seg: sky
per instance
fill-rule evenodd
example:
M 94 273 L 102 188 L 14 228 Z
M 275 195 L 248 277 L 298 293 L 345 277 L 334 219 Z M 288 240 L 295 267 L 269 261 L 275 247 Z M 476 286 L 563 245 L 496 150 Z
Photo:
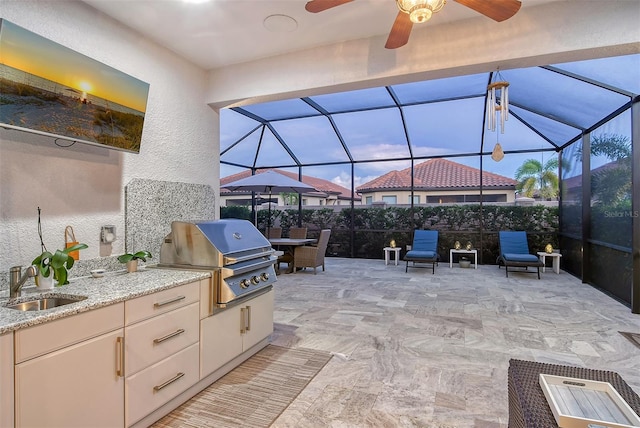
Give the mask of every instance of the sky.
M 328 111 L 331 119 L 321 115 L 301 99 L 285 100 L 245 106 L 246 111 L 267 119 L 301 164 L 344 163 L 335 165 L 303 167 L 303 174 L 326 179 L 349 189 L 351 185 L 351 169 L 343 143 L 357 162 L 354 167 L 356 187 L 390 171 L 405 169 L 411 165 L 407 160 L 375 161 L 424 156 L 447 156 L 478 153 L 483 136 L 485 95 L 489 73 L 391 86 L 392 90 L 403 107 L 399 110 L 385 87 L 309 97 L 311 101 Z M 499 163 L 484 156 L 483 169 L 513 179 L 517 168 L 530 158 L 545 162 L 557 155 L 555 151 L 545 151 L 580 136 L 582 128 L 590 127 L 628 101 L 628 97 L 581 80 L 571 79 L 552 70 L 534 67 L 526 69 L 501 70 L 501 77 L 510 82 L 510 114 L 503 133 L 484 130 L 484 152 L 490 152 L 498 141 L 504 151 L 532 151 L 528 153 L 507 154 Z M 239 164 L 266 167 L 294 166 L 296 162 L 268 127 L 235 111 L 222 109 L 220 119 L 221 160 Z M 640 54 L 630 56 L 570 63 L 555 66 L 625 90 L 640 94 Z M 593 134 L 611 133 L 631 137 L 629 111 L 596 129 Z M 452 161 L 479 168 L 481 159 L 476 155 L 447 158 Z M 221 178 L 244 170 L 221 164 Z M 594 167 L 607 162 L 605 158 L 591 159 Z M 342 142 L 333 129 L 339 129 Z M 281 119 L 298 115 L 297 119 Z M 285 168 L 297 173 L 296 168 Z M 368 111 L 353 111 L 364 108 Z
M 2 19 L 0 35 L 0 63 L 61 84 L 125 106 L 140 112 L 145 113 L 149 88 L 148 84 L 70 49 Z

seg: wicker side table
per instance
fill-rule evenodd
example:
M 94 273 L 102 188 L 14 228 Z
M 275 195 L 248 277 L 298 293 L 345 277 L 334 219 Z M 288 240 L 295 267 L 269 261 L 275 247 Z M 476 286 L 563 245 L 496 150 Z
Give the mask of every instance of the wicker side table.
M 509 428 L 557 428 L 558 426 L 544 394 L 539 384 L 539 374 L 543 373 L 552 375 L 579 378 L 596 381 L 609 382 L 618 392 L 635 412 L 640 415 L 640 398 L 616 372 L 597 370 L 568 366 L 558 365 L 511 359 L 509 363 L 508 378 Z

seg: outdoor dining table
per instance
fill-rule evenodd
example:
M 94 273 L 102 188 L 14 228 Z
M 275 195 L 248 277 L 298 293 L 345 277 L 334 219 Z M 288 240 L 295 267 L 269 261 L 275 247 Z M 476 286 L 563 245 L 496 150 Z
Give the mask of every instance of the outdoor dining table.
M 284 238 L 273 238 L 269 239 L 270 244 L 271 242 L 272 247 L 276 247 L 280 250 L 287 254 L 291 257 L 291 262 L 288 263 L 288 268 L 286 272 L 289 273 L 293 272 L 294 262 L 293 264 L 295 249 L 296 246 L 302 246 L 308 244 L 316 243 L 318 239 L 306 238 L 302 239 Z

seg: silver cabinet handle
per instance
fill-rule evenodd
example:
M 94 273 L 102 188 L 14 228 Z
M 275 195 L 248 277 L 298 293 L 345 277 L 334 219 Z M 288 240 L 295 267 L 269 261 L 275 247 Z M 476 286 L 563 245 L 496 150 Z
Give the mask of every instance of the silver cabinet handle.
M 158 308 L 166 305 L 180 301 L 186 298 L 186 296 L 182 295 L 184 296 L 180 296 L 161 302 L 154 303 L 154 308 Z
M 209 278 L 209 289 L 210 293 L 209 298 L 209 315 L 213 315 L 216 305 L 217 301 L 216 288 L 213 284 L 218 284 L 220 279 L 219 276 L 222 274 L 215 270 L 213 278 Z
M 247 306 L 243 308 L 240 308 L 241 322 L 241 328 L 240 333 L 243 334 L 248 331 L 250 331 L 251 317 L 251 306 Z
M 159 385 L 155 386 L 154 386 L 153 390 L 157 392 L 184 376 L 185 374 L 181 372 L 177 373 L 174 377 Z
M 153 342 L 157 344 L 160 343 L 161 343 L 173 337 L 175 337 L 185 332 L 185 330 L 183 329 L 179 329 L 172 333 L 170 333 L 162 337 L 154 339 Z
M 124 377 L 124 337 L 117 337 L 116 340 L 116 377 Z
M 246 331 L 250 331 L 251 323 L 251 306 L 246 306 L 247 316 L 247 318 Z

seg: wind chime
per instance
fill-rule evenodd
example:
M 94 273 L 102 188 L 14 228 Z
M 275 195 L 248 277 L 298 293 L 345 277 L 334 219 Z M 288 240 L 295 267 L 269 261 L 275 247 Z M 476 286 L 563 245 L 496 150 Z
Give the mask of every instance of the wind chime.
M 508 92 L 509 82 L 503 80 L 499 72 L 497 72 L 492 82 L 487 86 L 487 102 L 486 106 L 487 118 L 487 126 L 490 131 L 496 132 L 496 144 L 492 152 L 491 158 L 497 162 L 504 158 L 504 153 L 498 139 L 499 134 L 496 130 L 499 121 L 500 129 L 500 133 L 504 133 L 504 128 L 505 122 L 508 118 L 509 103 Z

